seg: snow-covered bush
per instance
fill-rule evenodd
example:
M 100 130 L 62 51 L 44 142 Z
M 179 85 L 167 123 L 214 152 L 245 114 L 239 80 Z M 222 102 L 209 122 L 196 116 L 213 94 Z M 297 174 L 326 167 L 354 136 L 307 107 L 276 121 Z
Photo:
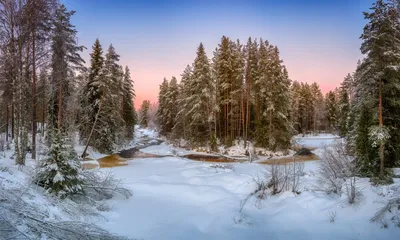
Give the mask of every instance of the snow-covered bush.
M 400 197 L 395 197 L 388 200 L 383 207 L 378 210 L 375 214 L 373 218 L 371 218 L 371 222 L 379 222 L 381 223 L 386 222 L 386 227 L 388 225 L 385 218 L 387 215 L 391 215 L 390 218 L 394 225 L 400 228 Z
M 85 170 L 81 172 L 82 184 L 81 182 L 82 189 L 83 194 L 81 194 L 86 202 L 90 201 L 93 205 L 97 203 L 94 201 L 100 201 L 113 198 L 115 196 L 119 195 L 128 198 L 132 195 L 131 191 L 121 186 L 121 181 L 115 178 L 111 171 L 106 172 L 97 170 Z
M 332 193 L 342 195 L 342 189 L 345 188 L 346 192 L 345 192 L 349 203 L 352 204 L 356 202 L 357 198 L 361 196 L 361 193 L 356 186 L 357 182 L 357 176 L 359 173 L 359 169 L 354 158 L 348 154 L 345 142 L 340 140 L 331 145 L 324 148 L 323 156 L 319 164 L 319 182 L 320 188 L 329 194 Z
M 38 185 L 44 187 L 49 193 L 53 193 L 62 198 L 75 193 L 82 191 L 82 185 L 81 166 L 77 155 L 72 146 L 67 143 L 67 139 L 63 137 L 60 131 L 55 131 L 50 148 L 49 157 L 39 161 L 34 178 L 34 182 Z
M 279 164 L 273 163 L 267 168 L 268 172 L 267 176 L 269 179 L 268 183 L 268 187 L 272 190 L 273 195 L 281 193 L 283 191 L 291 191 L 295 193 L 299 193 L 300 178 L 303 174 L 304 167 L 304 163 L 295 161 L 290 164 Z

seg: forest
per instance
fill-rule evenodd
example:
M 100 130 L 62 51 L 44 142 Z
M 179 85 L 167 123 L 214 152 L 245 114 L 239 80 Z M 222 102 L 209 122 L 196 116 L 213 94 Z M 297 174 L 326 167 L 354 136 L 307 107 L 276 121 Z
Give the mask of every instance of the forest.
M 336 133 L 347 140 L 349 154 L 355 156 L 364 176 L 373 177 L 379 182 L 391 182 L 390 173 L 384 169 L 400 165 L 400 133 L 398 129 L 400 118 L 400 78 L 398 66 L 400 62 L 400 36 L 398 3 L 394 1 L 389 2 L 377 1 L 370 13 L 363 13 L 369 22 L 363 29 L 361 51 L 366 57 L 358 61 L 356 71 L 345 76 L 340 86 L 324 95 L 317 83 L 308 84 L 290 80 L 287 69 L 279 55 L 278 47 L 263 39 L 257 40 L 250 37 L 245 45 L 238 40 L 234 41 L 225 36 L 221 37 L 221 42 L 214 51 L 212 60 L 208 59 L 202 44 L 198 46 L 196 58 L 192 64 L 187 66 L 182 74 L 180 84 L 174 76 L 169 80 L 165 79 L 160 86 L 157 116 L 160 132 L 172 139 L 186 139 L 193 145 L 208 145 L 212 151 L 216 150 L 218 143 L 231 146 L 234 140 L 243 139 L 245 149 L 248 141 L 253 141 L 259 146 L 273 151 L 288 149 L 291 145 L 291 138 L 297 134 L 317 134 L 323 132 Z
M 291 79 L 290 69 L 281 57 L 279 42 L 273 43 L 260 36 L 251 36 L 244 41 L 223 35 L 216 46 L 204 46 L 205 41 L 196 38 L 195 60 L 184 67 L 181 76 L 159 78 L 158 102 L 143 100 L 139 109 L 135 110 L 136 84 L 142 79 L 136 79 L 128 66 L 122 66 L 120 56 L 112 43 L 104 49 L 99 38 L 93 37 L 88 63 L 84 61 L 86 47 L 79 44 L 78 32 L 73 20 L 76 12 L 57 0 L 0 0 L 0 239 L 53 239 L 126 239 L 125 235 L 135 239 L 177 239 L 183 236 L 195 239 L 257 239 L 272 232 L 280 239 L 293 239 L 298 232 L 303 239 L 321 239 L 336 226 L 332 236 L 339 239 L 394 239 L 400 226 L 400 0 L 377 0 L 364 14 L 365 26 L 360 31 L 360 50 L 363 58 L 354 63 L 354 71 L 344 75 L 340 85 L 330 90 L 323 89 L 314 81 Z M 216 47 L 212 52 L 205 52 L 210 47 Z M 311 221 L 303 221 L 307 214 Z

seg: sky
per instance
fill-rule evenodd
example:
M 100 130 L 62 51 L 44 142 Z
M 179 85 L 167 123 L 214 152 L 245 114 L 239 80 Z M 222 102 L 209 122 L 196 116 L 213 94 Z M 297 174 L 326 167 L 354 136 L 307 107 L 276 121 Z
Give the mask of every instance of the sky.
M 105 53 L 111 42 L 119 54 L 121 64 L 130 68 L 136 94 L 135 104 L 138 108 L 143 100 L 157 101 L 159 86 L 165 76 L 169 80 L 173 75 L 179 79 L 186 65 L 193 63 L 198 45 L 202 42 L 210 59 L 215 49 L 224 35 L 234 40 L 238 39 L 243 43 L 247 42 L 248 37 L 267 40 L 272 44 L 278 46 L 283 61 L 288 70 L 290 79 L 308 83 L 317 82 L 324 93 L 337 87 L 347 74 L 355 70 L 357 60 L 362 58 L 359 48 L 361 43 L 359 38 L 366 23 L 361 12 L 369 10 L 375 0 L 244 0 L 219 1 L 201 0 L 196 1 L 136 0 L 62 0 L 68 9 L 77 11 L 71 20 L 78 31 L 78 42 L 88 48 L 81 54 L 89 66 L 90 61 L 89 54 L 95 39 L 99 38 Z

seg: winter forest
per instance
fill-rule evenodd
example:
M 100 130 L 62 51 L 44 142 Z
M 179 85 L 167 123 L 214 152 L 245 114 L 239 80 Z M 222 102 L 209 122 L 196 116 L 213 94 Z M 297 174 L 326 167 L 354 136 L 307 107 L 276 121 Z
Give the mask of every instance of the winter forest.
M 180 76 L 159 79 L 158 101 L 143 100 L 135 110 L 135 85 L 142 80 L 134 77 L 135 65 L 123 66 L 118 52 L 125 52 L 111 44 L 107 47 L 94 35 L 92 47 L 80 45 L 77 28 L 72 22 L 77 13 L 58 0 L 0 0 L 0 239 L 294 239 L 397 239 L 400 234 L 400 0 L 376 0 L 363 13 L 365 25 L 361 31 L 359 50 L 363 57 L 356 62 L 354 71 L 342 76 L 341 84 L 325 92 L 317 82 L 291 79 L 291 70 L 281 56 L 280 42 L 271 42 L 264 36 L 252 36 L 244 40 L 222 35 L 217 46 L 205 46 L 203 39 L 199 39 L 194 61 L 186 66 Z M 215 47 L 212 52 L 206 52 L 206 47 Z

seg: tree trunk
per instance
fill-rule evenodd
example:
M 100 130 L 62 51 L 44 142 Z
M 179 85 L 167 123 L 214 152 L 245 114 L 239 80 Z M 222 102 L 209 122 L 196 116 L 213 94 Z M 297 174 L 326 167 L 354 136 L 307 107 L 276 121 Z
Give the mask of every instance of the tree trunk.
M 58 101 L 59 99 L 58 108 L 58 124 L 57 124 L 59 131 L 61 128 L 61 121 L 62 105 L 62 73 L 60 72 L 59 89 L 59 97 Z
M 6 136 L 6 141 L 7 143 L 9 139 L 8 135 L 9 129 L 9 112 L 8 99 L 6 102 L 6 124 L 5 128 Z
M 379 83 L 379 126 L 382 127 L 383 127 L 383 121 L 382 104 L 382 80 L 380 80 Z M 383 180 L 384 174 L 384 144 L 382 141 L 380 144 L 379 154 L 380 160 L 380 175 Z
M 90 143 L 91 138 L 95 128 L 95 126 L 97 122 L 98 116 L 99 118 L 99 112 L 100 114 L 102 104 L 102 100 L 100 100 L 99 107 L 98 111 L 97 111 L 95 119 L 89 136 L 84 150 L 81 156 L 83 158 L 85 157 L 87 149 Z
M 31 155 L 32 159 L 36 159 L 36 134 L 37 130 L 36 113 L 36 98 L 37 100 L 36 91 L 36 68 L 35 43 L 35 30 L 33 30 L 32 33 L 32 64 L 33 70 L 32 75 L 33 73 L 32 82 L 32 144 Z

